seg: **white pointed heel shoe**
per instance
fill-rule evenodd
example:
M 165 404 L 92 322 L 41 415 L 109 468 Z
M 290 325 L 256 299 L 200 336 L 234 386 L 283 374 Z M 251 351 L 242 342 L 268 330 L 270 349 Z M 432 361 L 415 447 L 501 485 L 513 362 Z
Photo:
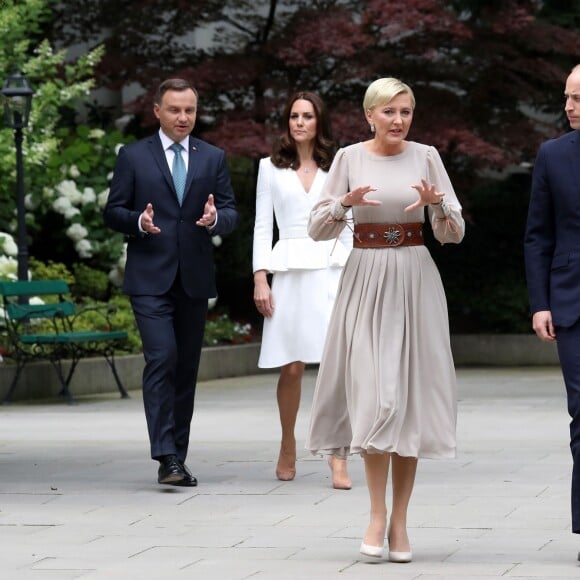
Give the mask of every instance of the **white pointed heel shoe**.
M 361 555 L 377 560 L 382 558 L 384 554 L 384 546 L 374 546 L 366 544 L 362 542 L 360 547 L 360 551 Z
M 395 563 L 410 563 L 412 560 L 412 551 L 404 552 L 390 551 L 389 549 L 388 556 L 388 561 Z

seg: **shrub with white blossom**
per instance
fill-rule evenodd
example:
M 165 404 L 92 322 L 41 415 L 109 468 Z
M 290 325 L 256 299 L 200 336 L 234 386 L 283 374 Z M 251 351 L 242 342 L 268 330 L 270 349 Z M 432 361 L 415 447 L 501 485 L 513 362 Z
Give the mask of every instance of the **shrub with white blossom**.
M 73 61 L 68 58 L 66 50 L 56 51 L 47 40 L 37 41 L 31 31 L 38 31 L 43 23 L 50 15 L 50 0 L 3 0 L 0 12 L 0 68 L 6 75 L 18 71 L 25 74 L 34 91 L 29 125 L 23 132 L 23 146 L 26 205 L 27 211 L 34 215 L 27 216 L 28 224 L 33 223 L 38 212 L 46 210 L 44 199 L 63 178 L 51 171 L 51 160 L 60 154 L 69 134 L 69 130 L 59 130 L 63 107 L 74 107 L 79 103 L 87 100 L 94 85 L 93 72 L 104 53 L 104 47 L 99 47 Z M 14 136 L 12 131 L 0 130 L 0 230 L 14 233 L 16 229 L 16 167 L 14 149 Z M 72 218 L 76 206 L 72 203 L 68 210 L 68 219 Z M 103 138 L 99 129 L 93 139 Z M 37 233 L 29 226 L 29 235 Z
M 7 281 L 12 280 L 17 280 L 17 261 L 14 256 L 17 256 L 18 248 L 12 236 L 5 232 L 0 232 L 0 281 L 3 280 Z
M 40 196 L 31 195 L 31 205 L 35 220 L 30 220 L 28 227 L 33 237 L 45 243 L 47 235 L 51 240 L 56 254 L 67 254 L 67 245 L 72 245 L 77 258 L 100 270 L 108 272 L 117 266 L 123 254 L 123 235 L 113 232 L 104 225 L 102 212 L 108 197 L 109 185 L 119 146 L 130 140 L 116 130 L 104 131 L 82 125 L 73 130 L 67 130 L 67 135 L 63 135 L 63 145 L 52 154 L 47 162 L 47 173 L 53 185 L 44 185 Z

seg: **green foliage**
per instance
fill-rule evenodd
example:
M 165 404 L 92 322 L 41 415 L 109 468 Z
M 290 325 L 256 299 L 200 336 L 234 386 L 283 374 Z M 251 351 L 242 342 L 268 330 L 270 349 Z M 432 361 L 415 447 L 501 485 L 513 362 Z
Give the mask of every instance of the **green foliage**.
M 123 235 L 111 231 L 103 224 L 102 211 L 108 195 L 108 184 L 116 159 L 116 149 L 124 143 L 131 140 L 115 130 L 106 132 L 81 125 L 74 129 L 60 129 L 56 133 L 61 145 L 52 152 L 46 164 L 46 185 L 38 192 L 27 197 L 29 208 L 35 213 L 35 219 L 27 225 L 32 238 L 31 252 L 41 259 L 46 259 L 58 254 L 69 266 L 80 258 L 92 266 L 108 272 L 121 256 L 123 249 Z
M 528 295 L 524 277 L 515 273 L 504 273 L 501 279 L 490 281 L 473 297 L 473 309 L 477 314 L 479 321 L 475 330 L 479 332 L 502 333 L 531 333 L 531 318 L 528 306 Z
M 101 212 L 108 195 L 108 186 L 118 146 L 132 140 L 119 132 L 70 123 L 70 114 L 80 102 L 85 101 L 94 85 L 93 72 L 105 52 L 101 46 L 74 60 L 69 59 L 66 50 L 54 50 L 49 41 L 42 38 L 56 0 L 3 0 L 0 15 L 0 69 L 9 73 L 18 70 L 24 73 L 35 91 L 29 127 L 24 130 L 25 186 L 31 275 L 32 279 L 65 279 L 71 287 L 75 301 L 105 308 L 116 306 L 110 314 L 113 326 L 129 330 L 131 350 L 139 353 L 141 346 L 129 300 L 112 290 L 107 273 L 119 267 L 123 257 L 123 236 L 104 228 Z M 14 231 L 16 223 L 15 200 L 16 181 L 13 132 L 0 129 L 0 174 L 4 177 L 0 183 L 0 231 Z M 206 344 L 241 341 L 246 339 L 248 328 L 221 316 L 208 322 Z M 230 272 L 233 279 L 245 278 L 251 237 L 238 237 L 238 243 L 229 246 L 235 258 L 228 261 L 230 254 L 217 250 L 224 258 L 222 272 Z M 6 255 L 4 238 L 0 237 L 2 245 L 2 277 L 14 279 L 16 264 L 14 257 Z M 83 328 L 98 328 L 103 324 L 101 315 L 90 311 L 77 322 Z M 251 191 L 253 207 L 253 185 L 245 191 Z
M 177 73 L 195 79 L 201 98 L 196 133 L 227 150 L 241 219 L 237 230 L 215 250 L 220 306 L 225 306 L 232 317 L 246 320 L 257 316 L 252 301 L 251 259 L 255 196 L 256 157 L 267 153 L 283 101 L 290 90 L 305 88 L 318 91 L 330 105 L 334 134 L 343 145 L 369 136 L 359 105 L 368 80 L 394 71 L 414 88 L 419 106 L 410 138 L 438 146 L 465 208 L 467 235 L 461 246 L 430 245 L 447 290 L 453 332 L 516 332 L 530 329 L 521 252 L 530 176 L 517 174 L 503 181 L 488 180 L 484 168 L 513 166 L 532 160 L 539 141 L 565 128 L 555 116 L 561 109 L 563 78 L 577 57 L 579 0 L 535 3 L 510 3 L 457 0 L 394 2 L 386 13 L 381 3 L 356 0 L 227 2 L 205 0 L 185 5 L 177 0 L 128 3 L 135 11 L 113 0 L 55 2 L 51 0 L 3 0 L 0 15 L 0 71 L 25 71 L 35 89 L 31 127 L 25 131 L 25 171 L 31 254 L 44 262 L 56 259 L 75 273 L 84 294 L 94 287 L 103 292 L 106 273 L 117 279 L 123 263 L 123 239 L 103 227 L 101 214 L 117 144 L 129 141 L 119 133 L 86 127 L 67 128 L 76 103 L 86 99 L 102 48 L 70 61 L 41 37 L 48 30 L 65 44 L 100 42 L 104 34 L 108 54 L 99 68 L 103 84 L 119 86 L 133 81 L 151 89 L 161 78 Z M 13 132 L 0 130 L 0 231 L 15 231 Z M 179 31 L 191 30 L 191 22 L 221 42 L 200 46 L 181 42 Z M 153 118 L 148 94 L 135 104 L 134 132 L 142 131 Z M 14 266 L 14 257 L 0 256 L 7 271 Z M 77 262 L 100 271 L 98 275 L 73 266 Z M 208 336 L 226 324 L 208 323 Z M 224 328 L 221 334 L 231 341 L 231 329 Z M 160 29 L 174 32 L 170 42 Z M 311 34 L 311 22 L 317 22 L 317 34 Z M 47 22 L 52 7 L 54 22 Z
M 0 61 L 1 65 L 23 63 L 30 54 L 31 39 L 37 37 L 41 29 L 41 23 L 47 20 L 50 15 L 49 6 L 52 0 L 3 0 L 0 13 L 0 37 L 3 41 L 0 45 Z
M 86 301 L 86 305 L 95 306 L 100 312 L 107 311 L 112 328 L 126 330 L 129 336 L 127 350 L 132 353 L 142 353 L 142 345 L 129 299 L 126 295 L 116 294 L 108 302 Z M 252 327 L 248 324 L 242 324 L 232 320 L 225 314 L 214 315 L 210 314 L 206 323 L 204 339 L 204 346 L 212 346 L 224 344 L 239 344 L 248 342 L 252 340 Z M 103 317 L 96 312 L 89 311 L 79 319 L 79 329 L 103 329 Z
M 108 194 L 108 178 L 115 162 L 115 148 L 126 140 L 119 132 L 81 126 L 72 129 L 63 126 L 63 113 L 88 97 L 90 89 L 94 86 L 93 71 L 103 55 L 103 48 L 99 47 L 71 62 L 65 50 L 54 51 L 48 41 L 40 38 L 41 27 L 51 15 L 49 9 L 54 0 L 26 0 L 19 2 L 7 0 L 0 12 L 0 71 L 22 70 L 35 90 L 29 127 L 24 130 L 24 167 L 29 253 L 41 261 L 48 262 L 56 257 L 70 268 L 79 258 L 104 271 L 111 270 L 121 255 L 123 240 L 120 234 L 113 234 L 103 225 L 101 213 Z M 0 172 L 3 176 L 0 186 L 0 230 L 14 231 L 16 226 L 15 197 L 15 157 L 12 131 L 0 131 Z
M 76 298 L 80 298 L 98 300 L 106 300 L 110 291 L 109 287 L 110 285 L 108 275 L 102 271 L 92 268 L 82 263 L 76 263 L 72 266 L 75 278 L 73 293 Z
M 0 232 L 0 280 L 15 280 L 17 277 L 17 269 L 18 265 L 15 256 L 17 256 L 18 250 L 16 243 L 11 235 L 5 232 Z
M 65 264 L 50 260 L 45 263 L 35 258 L 30 258 L 30 266 L 31 278 L 35 280 L 65 280 L 71 289 L 71 299 L 78 304 L 80 308 L 84 307 L 96 308 L 96 311 L 90 311 L 78 319 L 76 326 L 77 330 L 95 330 L 102 329 L 105 323 L 102 313 L 108 313 L 112 328 L 126 330 L 129 334 L 129 347 L 132 352 L 141 352 L 141 344 L 131 307 L 128 297 L 117 293 L 106 300 L 99 300 L 99 293 L 107 289 L 107 296 L 110 291 L 107 286 L 108 280 L 106 274 L 88 267 L 80 263 L 72 265 L 73 273 Z
M 64 280 L 70 285 L 74 284 L 75 278 L 69 269 L 63 263 L 55 262 L 51 260 L 45 263 L 40 261 L 33 257 L 29 258 L 29 267 L 31 275 L 31 279 L 36 280 Z
M 239 217 L 239 222 L 235 230 L 230 234 L 224 237 L 221 245 L 214 250 L 219 297 L 218 304 L 227 306 L 231 315 L 235 318 L 251 320 L 258 320 L 253 301 L 252 252 L 255 209 L 255 194 L 256 164 L 254 160 L 239 158 L 229 159 L 229 164 Z
M 142 351 L 140 337 L 136 325 L 134 317 L 128 297 L 120 294 L 114 296 L 106 302 L 98 301 L 87 299 L 78 302 L 79 306 L 79 315 L 75 321 L 75 330 L 125 330 L 128 334 L 128 340 L 124 350 L 130 353 L 139 353 Z
M 488 168 L 503 170 L 532 162 L 540 142 L 567 129 L 562 112 L 562 93 L 565 76 L 578 58 L 579 0 L 557 0 L 542 2 L 510 2 L 474 0 L 414 0 L 385 2 L 354 0 L 241 0 L 181 2 L 177 0 L 121 3 L 110 0 L 72 0 L 57 7 L 55 33 L 81 40 L 106 38 L 108 65 L 102 76 L 110 84 L 138 83 L 150 90 L 164 77 L 176 74 L 193 79 L 200 92 L 200 113 L 196 133 L 228 151 L 241 219 L 238 228 L 216 251 L 219 304 L 226 304 L 232 316 L 246 319 L 257 316 L 252 302 L 251 252 L 255 193 L 255 159 L 268 153 L 282 106 L 289 92 L 305 89 L 318 91 L 329 105 L 334 135 L 342 145 L 369 138 L 368 129 L 360 107 L 365 88 L 370 80 L 393 73 L 413 86 L 418 105 L 410 138 L 439 148 L 456 190 L 462 195 L 467 221 L 467 235 L 460 247 L 431 245 L 447 288 L 452 328 L 456 331 L 516 331 L 529 326 L 524 285 L 522 241 L 529 185 L 515 177 L 493 183 L 486 177 Z M 157 121 L 150 113 L 150 93 L 134 103 L 140 132 Z M 192 23 L 204 43 L 182 43 L 181 31 Z M 160 34 L 159 30 L 174 30 L 175 35 Z
M 90 89 L 94 86 L 93 74 L 94 68 L 102 58 L 104 49 L 100 46 L 74 61 L 68 61 L 66 51 L 54 51 L 49 42 L 39 38 L 42 26 L 50 16 L 53 0 L 5 0 L 0 15 L 0 69 L 6 75 L 18 70 L 24 73 L 35 91 L 32 101 L 32 107 L 29 127 L 23 131 L 24 142 L 23 147 L 25 163 L 25 191 L 38 200 L 41 196 L 44 187 L 52 185 L 47 178 L 47 163 L 53 153 L 58 150 L 60 139 L 56 131 L 64 106 L 73 107 L 88 97 Z M 4 177 L 0 182 L 0 230 L 15 231 L 15 204 L 16 176 L 13 132 L 0 129 L 0 174 Z
M 125 351 L 135 354 L 142 352 L 142 344 L 128 296 L 117 294 L 106 302 L 93 300 L 86 298 L 77 301 L 80 313 L 75 322 L 75 330 L 108 330 L 113 329 L 124 330 L 128 332 L 128 340 Z M 204 338 L 204 346 L 212 346 L 226 344 L 240 344 L 252 341 L 252 327 L 248 324 L 242 324 L 232 320 L 225 314 L 210 315 L 207 320 Z
M 250 342 L 252 338 L 252 330 L 250 324 L 242 324 L 232 320 L 225 314 L 214 316 L 210 316 L 206 323 L 204 339 L 204 345 L 209 346 L 214 346 L 220 344 L 240 344 Z
M 126 295 L 116 294 L 105 304 L 109 305 L 112 309 L 110 316 L 113 328 L 126 330 L 129 336 L 128 343 L 128 348 L 129 352 L 136 353 L 142 352 L 141 341 L 129 299 Z
M 524 268 L 523 243 L 530 187 L 530 178 L 528 174 L 516 173 L 501 181 L 490 180 L 470 192 L 468 206 L 464 211 L 466 222 L 466 236 L 459 246 L 451 244 L 442 246 L 431 240 L 429 246 L 440 270 L 448 300 L 451 332 L 462 333 L 490 332 L 505 333 L 529 332 L 531 327 Z
M 108 294 L 112 291 L 108 287 L 108 278 L 104 273 L 79 263 L 73 265 L 73 273 L 62 263 L 50 261 L 45 264 L 34 258 L 30 258 L 31 279 L 40 280 L 50 280 L 63 279 L 68 283 L 72 293 L 71 299 L 79 305 L 79 309 L 88 309 L 76 321 L 75 326 L 76 330 L 103 330 L 107 324 L 103 312 L 108 316 L 111 328 L 128 331 L 129 337 L 126 351 L 139 354 L 142 350 L 141 342 L 129 298 L 115 290 L 108 299 L 103 300 L 98 294 Z M 220 344 L 236 344 L 248 342 L 252 339 L 252 328 L 250 324 L 242 324 L 230 319 L 226 313 L 215 314 L 211 312 L 208 317 L 204 339 L 204 346 L 212 346 Z
M 541 3 L 542 5 L 541 12 L 543 17 L 557 25 L 566 27 L 580 29 L 580 0 L 549 0 Z

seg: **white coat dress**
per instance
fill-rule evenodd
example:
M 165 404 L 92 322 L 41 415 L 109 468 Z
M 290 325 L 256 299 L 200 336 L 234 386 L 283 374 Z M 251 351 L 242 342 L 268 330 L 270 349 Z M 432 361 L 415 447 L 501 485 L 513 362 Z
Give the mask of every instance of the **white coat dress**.
M 307 227 L 310 212 L 319 199 L 328 173 L 318 168 L 310 190 L 306 192 L 295 170 L 276 168 L 268 157 L 260 161 L 257 185 L 253 253 L 253 271 L 264 270 L 272 273 L 273 316 L 264 320 L 261 348 L 258 364 L 260 368 L 279 367 L 292 362 L 316 363 L 320 362 L 330 316 L 343 267 L 352 248 L 352 234 L 348 230 L 336 240 L 316 242 L 308 236 Z M 275 222 L 278 228 L 280 238 L 273 246 Z

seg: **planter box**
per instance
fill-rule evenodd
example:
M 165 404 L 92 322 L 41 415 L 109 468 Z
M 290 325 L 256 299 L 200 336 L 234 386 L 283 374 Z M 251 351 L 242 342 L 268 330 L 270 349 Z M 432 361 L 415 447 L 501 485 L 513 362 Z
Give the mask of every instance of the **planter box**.
M 456 366 L 546 366 L 558 364 L 556 345 L 552 343 L 543 343 L 531 335 L 455 335 L 450 338 Z M 261 370 L 257 366 L 260 343 L 203 348 L 198 377 L 200 381 L 278 371 L 274 369 Z M 25 368 L 14 396 L 14 400 L 25 400 L 57 397 L 60 389 L 55 373 L 48 362 L 31 363 Z M 108 365 L 101 359 L 85 359 L 80 362 L 71 385 L 71 392 L 75 395 L 114 393 L 117 389 Z M 140 389 L 144 362 L 141 354 L 118 357 L 117 364 L 119 374 L 128 390 Z M 8 390 L 15 368 L 10 364 L 0 364 L 0 401 Z
M 540 341 L 535 334 L 517 335 L 501 335 L 469 334 L 467 335 L 452 335 L 451 340 L 451 346 L 456 366 L 547 366 L 559 364 L 556 343 L 548 343 Z
M 261 372 L 257 367 L 260 343 L 249 343 L 240 345 L 208 347 L 202 350 L 198 379 L 202 381 L 235 376 L 244 376 Z M 111 370 L 104 359 L 96 358 L 80 360 L 71 383 L 71 392 L 74 396 L 114 392 L 118 392 Z M 56 373 L 49 362 L 38 362 L 27 365 L 23 371 L 13 398 L 15 400 L 24 400 L 57 397 L 60 389 Z M 127 390 L 140 389 L 144 362 L 142 354 L 117 357 L 116 362 L 119 375 Z M 8 390 L 14 375 L 14 364 L 0 364 L 0 401 L 4 397 Z

